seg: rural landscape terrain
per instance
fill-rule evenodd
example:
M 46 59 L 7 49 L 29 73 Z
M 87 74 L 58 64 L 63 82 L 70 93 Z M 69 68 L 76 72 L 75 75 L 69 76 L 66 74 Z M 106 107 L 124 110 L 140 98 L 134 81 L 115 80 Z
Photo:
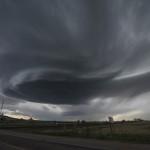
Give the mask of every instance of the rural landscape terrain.
M 20 119 L 16 119 L 5 116 L 4 115 L 1 119 L 0 125 L 0 129 L 3 129 L 17 132 L 28 133 L 39 134 L 44 135 L 55 136 L 72 137 L 91 138 L 103 140 L 117 140 L 126 142 L 141 143 L 146 143 L 150 144 L 150 121 L 140 119 L 135 119 L 131 121 L 124 121 L 126 120 L 118 121 L 111 123 L 106 121 L 104 122 L 97 122 L 99 121 L 91 122 L 87 122 L 83 120 L 82 121 L 76 120 L 78 121 L 65 121 L 67 122 L 61 121 L 47 121 L 33 120 L 32 118 L 28 120 Z

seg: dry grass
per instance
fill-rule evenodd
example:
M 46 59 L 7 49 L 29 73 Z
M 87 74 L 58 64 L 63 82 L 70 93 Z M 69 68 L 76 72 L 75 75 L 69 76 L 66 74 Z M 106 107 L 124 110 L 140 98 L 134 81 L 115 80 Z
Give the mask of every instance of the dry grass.
M 41 127 L 39 126 L 35 123 L 32 125 L 36 127 L 37 128 L 32 128 L 28 125 L 23 125 L 25 126 L 21 128 L 17 128 L 13 129 L 13 130 L 21 132 L 41 134 L 49 135 L 64 136 L 71 136 L 78 137 L 93 138 L 104 139 L 115 140 L 128 141 L 132 141 L 140 143 L 150 143 L 150 122 L 148 121 L 144 121 L 140 122 L 117 122 L 111 125 L 107 122 L 108 123 L 92 123 L 94 122 L 78 123 L 73 122 L 68 123 L 64 123 L 60 122 L 56 124 L 49 123 L 47 127 Z

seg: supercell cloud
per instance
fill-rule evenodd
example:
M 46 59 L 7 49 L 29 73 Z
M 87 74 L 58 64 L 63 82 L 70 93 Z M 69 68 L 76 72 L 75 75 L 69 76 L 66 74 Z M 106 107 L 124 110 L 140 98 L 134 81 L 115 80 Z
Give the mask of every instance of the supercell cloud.
M 99 99 L 118 98 L 125 98 L 129 100 L 135 97 L 150 91 L 150 4 L 149 0 L 99 0 L 37 0 L 19 1 L 21 0 L 1 0 L 0 5 L 0 91 L 1 96 L 13 101 L 17 100 L 22 100 L 41 103 L 73 105 L 87 104 L 94 99 L 99 98 Z

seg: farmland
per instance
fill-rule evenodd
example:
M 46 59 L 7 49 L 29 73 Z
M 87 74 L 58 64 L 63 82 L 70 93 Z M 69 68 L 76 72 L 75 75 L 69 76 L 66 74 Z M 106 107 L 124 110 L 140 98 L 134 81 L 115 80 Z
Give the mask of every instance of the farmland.
M 47 135 L 54 136 L 66 136 L 73 137 L 92 138 L 110 140 L 114 140 L 125 141 L 141 143 L 149 143 L 150 145 L 150 121 L 127 121 L 115 122 L 111 124 L 108 122 L 70 122 L 50 121 L 36 121 L 30 120 L 32 121 L 19 120 L 21 121 L 2 121 L 0 125 L 1 130 L 2 129 L 13 130 L 11 131 L 30 133 Z

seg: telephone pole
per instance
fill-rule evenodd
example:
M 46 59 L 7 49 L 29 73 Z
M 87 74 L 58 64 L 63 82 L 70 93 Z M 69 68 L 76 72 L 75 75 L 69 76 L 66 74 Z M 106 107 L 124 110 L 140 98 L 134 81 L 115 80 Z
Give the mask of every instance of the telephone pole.
M 3 98 L 1 109 L 0 115 L 2 115 L 2 111 L 4 103 L 4 99 Z

